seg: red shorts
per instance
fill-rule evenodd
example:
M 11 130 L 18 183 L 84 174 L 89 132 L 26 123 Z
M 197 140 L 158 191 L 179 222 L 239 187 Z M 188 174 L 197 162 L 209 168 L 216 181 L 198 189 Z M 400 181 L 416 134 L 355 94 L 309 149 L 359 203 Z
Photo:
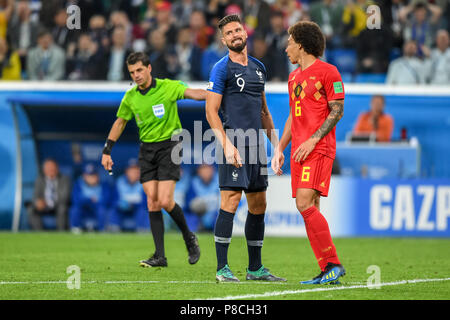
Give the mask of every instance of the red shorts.
M 297 189 L 301 188 L 314 189 L 318 191 L 321 196 L 327 197 L 330 183 L 332 168 L 334 160 L 332 158 L 322 154 L 313 152 L 308 156 L 306 160 L 300 162 L 296 162 L 293 160 L 291 154 L 291 177 L 292 197 L 295 198 Z

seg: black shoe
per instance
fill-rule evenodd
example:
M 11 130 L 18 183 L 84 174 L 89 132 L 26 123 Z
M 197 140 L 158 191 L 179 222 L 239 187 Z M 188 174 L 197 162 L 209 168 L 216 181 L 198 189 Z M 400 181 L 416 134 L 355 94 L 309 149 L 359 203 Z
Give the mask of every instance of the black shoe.
M 153 254 L 149 259 L 140 261 L 140 266 L 145 267 L 166 267 L 168 266 L 166 257 L 162 257 L 158 256 L 155 254 Z
M 186 240 L 185 241 L 186 247 L 188 251 L 189 258 L 188 260 L 190 264 L 194 264 L 197 263 L 200 257 L 200 250 L 198 240 L 195 234 L 193 232 L 192 235 Z

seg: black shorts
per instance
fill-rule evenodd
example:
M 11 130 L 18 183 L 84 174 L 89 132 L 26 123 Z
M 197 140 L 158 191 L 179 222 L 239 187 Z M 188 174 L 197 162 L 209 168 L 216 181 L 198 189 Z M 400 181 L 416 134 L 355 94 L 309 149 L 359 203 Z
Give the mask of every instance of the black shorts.
M 163 181 L 164 180 L 171 180 L 178 181 L 180 178 L 180 165 L 173 162 L 171 158 L 172 150 L 180 142 L 176 141 L 166 140 L 165 141 L 149 143 L 141 142 L 139 154 L 140 178 L 140 182 L 143 183 L 153 180 Z
M 268 185 L 267 164 L 266 152 L 263 143 L 262 145 L 251 147 L 244 147 L 244 150 L 239 150 L 242 159 L 243 157 L 243 163 L 242 167 L 238 168 L 230 164 L 226 164 L 225 158 L 222 152 L 222 164 L 218 164 L 219 184 L 220 190 L 243 191 L 247 193 L 266 191 Z

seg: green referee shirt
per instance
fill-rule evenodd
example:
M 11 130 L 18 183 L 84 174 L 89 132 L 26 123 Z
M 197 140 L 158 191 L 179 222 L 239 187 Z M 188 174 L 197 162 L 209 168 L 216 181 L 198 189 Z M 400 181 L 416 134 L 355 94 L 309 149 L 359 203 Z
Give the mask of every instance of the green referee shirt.
M 177 100 L 184 99 L 184 95 L 187 85 L 181 81 L 165 79 L 153 79 L 151 80 L 155 83 L 145 95 L 139 92 L 137 85 L 127 91 L 124 96 L 117 112 L 117 117 L 129 121 L 134 117 L 139 129 L 140 140 L 144 142 L 157 142 L 167 140 L 171 138 L 173 134 L 181 130 L 181 125 L 178 114 L 177 105 Z

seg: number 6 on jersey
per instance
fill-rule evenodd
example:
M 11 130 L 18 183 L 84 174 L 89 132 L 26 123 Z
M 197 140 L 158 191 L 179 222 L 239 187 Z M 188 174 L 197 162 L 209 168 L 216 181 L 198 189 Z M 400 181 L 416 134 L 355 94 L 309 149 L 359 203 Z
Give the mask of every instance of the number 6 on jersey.
M 296 117 L 301 116 L 301 104 L 300 100 L 296 100 L 298 101 L 295 101 L 295 115 Z

